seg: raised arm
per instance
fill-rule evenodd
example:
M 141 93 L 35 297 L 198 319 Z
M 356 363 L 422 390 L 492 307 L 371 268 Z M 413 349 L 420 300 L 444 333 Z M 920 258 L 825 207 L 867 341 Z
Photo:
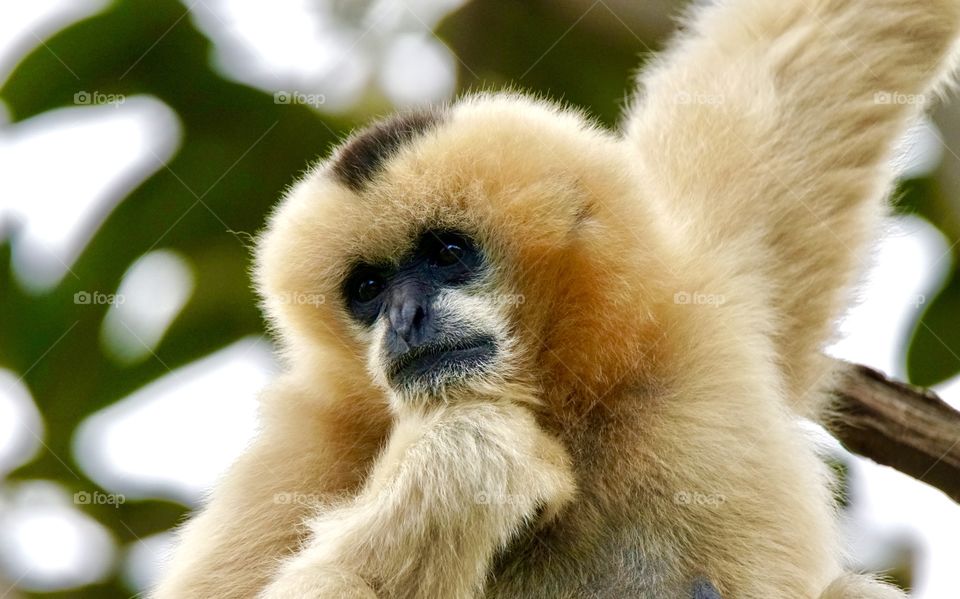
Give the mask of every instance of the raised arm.
M 739 273 L 723 273 L 740 284 L 731 292 L 773 302 L 776 321 L 772 334 L 795 398 L 813 385 L 821 370 L 817 355 L 843 299 L 843 289 L 862 266 L 863 246 L 879 216 L 893 177 L 889 165 L 893 145 L 951 68 L 960 22 L 960 0 L 720 0 L 687 23 L 687 32 L 640 79 L 640 91 L 626 122 L 628 137 L 649 180 L 651 201 L 663 201 L 676 229 L 685 230 L 687 243 L 700 255 L 719 253 L 739 260 Z M 724 294 L 728 289 L 702 291 Z

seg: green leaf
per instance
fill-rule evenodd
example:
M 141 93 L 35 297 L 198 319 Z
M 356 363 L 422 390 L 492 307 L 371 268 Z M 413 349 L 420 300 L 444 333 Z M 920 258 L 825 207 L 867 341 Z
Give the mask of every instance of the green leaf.
M 910 382 L 922 386 L 931 386 L 953 377 L 960 372 L 960 294 L 960 275 L 955 271 L 947 285 L 925 310 L 913 334 L 907 355 L 907 369 Z

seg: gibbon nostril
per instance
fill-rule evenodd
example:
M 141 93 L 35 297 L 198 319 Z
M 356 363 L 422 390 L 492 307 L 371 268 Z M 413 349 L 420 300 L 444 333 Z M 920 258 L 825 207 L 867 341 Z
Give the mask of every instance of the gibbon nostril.
M 416 308 L 410 301 L 401 301 L 391 305 L 389 315 L 391 327 L 398 337 L 405 341 L 409 341 L 409 336 L 413 323 L 413 312 Z
M 416 346 L 423 345 L 433 340 L 433 336 L 430 329 L 429 317 L 427 309 L 425 305 L 422 304 L 418 306 L 414 315 L 410 338 L 409 340 L 412 346 Z
M 422 305 L 417 305 L 415 312 L 412 319 L 412 326 L 414 329 L 418 329 L 422 328 L 422 325 L 425 318 L 426 313 Z
M 415 346 L 422 342 L 422 331 L 427 315 L 420 294 L 404 290 L 391 298 L 388 314 L 389 321 L 392 331 L 409 346 Z

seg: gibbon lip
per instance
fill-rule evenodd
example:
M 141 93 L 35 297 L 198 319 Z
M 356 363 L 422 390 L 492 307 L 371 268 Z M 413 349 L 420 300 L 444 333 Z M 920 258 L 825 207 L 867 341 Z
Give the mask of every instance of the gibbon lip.
M 463 339 L 454 343 L 436 343 L 414 348 L 398 357 L 390 367 L 389 377 L 393 383 L 407 382 L 424 376 L 439 370 L 462 369 L 479 365 L 491 359 L 496 351 L 496 344 L 492 337 L 481 335 Z

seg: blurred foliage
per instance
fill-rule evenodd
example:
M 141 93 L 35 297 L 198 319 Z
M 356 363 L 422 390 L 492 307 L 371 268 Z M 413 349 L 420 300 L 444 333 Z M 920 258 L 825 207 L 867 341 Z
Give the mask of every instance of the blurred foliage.
M 934 297 L 921 297 L 923 309 L 913 330 L 907 351 L 907 370 L 910 382 L 923 386 L 930 386 L 943 381 L 960 372 L 960 249 L 957 244 L 960 239 L 960 196 L 957 187 L 946 180 L 946 174 L 960 162 L 955 155 L 949 152 L 941 165 L 929 178 L 907 180 L 900 184 L 898 207 L 901 211 L 920 215 L 936 225 L 946 237 L 951 249 L 939 259 L 951 265 L 950 273 L 944 285 Z M 954 111 L 951 116 L 958 119 Z
M 260 229 L 270 208 L 293 178 L 354 126 L 372 116 L 359 109 L 347 117 L 331 117 L 301 105 L 276 105 L 270 93 L 228 81 L 210 66 L 211 42 L 185 17 L 185 4 L 171 0 L 116 0 L 104 12 L 74 24 L 43 42 L 24 58 L 0 91 L 14 123 L 71 104 L 80 89 L 127 95 L 149 94 L 176 110 L 183 129 L 182 145 L 170 162 L 129 192 L 103 223 L 72 268 L 56 289 L 39 297 L 27 293 L 15 282 L 11 268 L 11 240 L 17 231 L 0 232 L 0 365 L 20 374 L 39 405 L 49 431 L 42 454 L 9 477 L 16 480 L 52 479 L 75 491 L 99 489 L 77 464 L 70 445 L 79 421 L 173 370 L 248 335 L 264 333 L 264 326 L 248 282 L 249 250 L 235 232 L 252 233 Z M 459 58 L 460 90 L 522 88 L 584 107 L 608 124 L 614 125 L 633 75 L 649 48 L 657 49 L 667 31 L 624 22 L 603 5 L 594 4 L 583 18 L 583 3 L 570 2 L 486 0 L 469 4 L 442 22 L 437 33 Z M 130 264 L 150 249 L 170 249 L 185 255 L 195 270 L 197 288 L 155 351 L 156 357 L 131 366 L 120 366 L 104 355 L 97 337 L 107 305 L 75 305 L 73 295 L 82 290 L 113 293 Z M 918 383 L 932 383 L 960 371 L 960 331 L 954 315 L 960 313 L 960 280 L 955 273 L 943 293 L 929 304 L 910 349 L 910 373 Z M 120 506 L 80 506 L 104 524 L 122 546 L 175 525 L 187 509 L 168 500 L 129 501 Z M 918 181 L 904 187 L 905 207 L 940 223 L 947 202 L 935 199 L 931 181 Z M 126 597 L 131 592 L 118 577 L 95 586 L 47 596 Z

